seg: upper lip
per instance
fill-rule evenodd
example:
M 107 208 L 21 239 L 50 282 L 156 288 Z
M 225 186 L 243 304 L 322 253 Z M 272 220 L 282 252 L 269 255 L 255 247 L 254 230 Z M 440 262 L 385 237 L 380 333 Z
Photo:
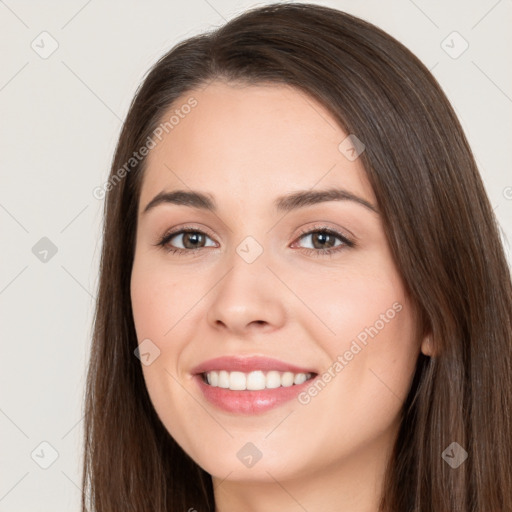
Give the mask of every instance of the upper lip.
M 276 359 L 260 356 L 222 356 L 202 362 L 191 370 L 191 374 L 200 374 L 212 371 L 218 371 L 222 370 L 231 371 L 239 371 L 245 373 L 258 370 L 267 371 L 275 370 L 274 371 L 298 373 L 317 373 L 312 370 L 292 364 Z

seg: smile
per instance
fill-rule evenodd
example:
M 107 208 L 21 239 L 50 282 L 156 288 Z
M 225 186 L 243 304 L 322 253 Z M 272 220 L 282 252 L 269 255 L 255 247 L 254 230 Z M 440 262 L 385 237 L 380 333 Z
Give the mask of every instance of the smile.
M 220 371 L 211 371 L 202 374 L 204 380 L 209 386 L 227 389 L 234 391 L 241 391 L 245 390 L 252 391 L 267 389 L 275 389 L 281 387 L 289 387 L 302 384 L 313 377 L 313 373 L 300 373 L 272 371 L 265 372 L 260 370 L 253 371 L 249 373 L 222 370 Z
M 199 388 L 200 393 L 207 403 L 225 412 L 243 414 L 258 414 L 277 407 L 296 398 L 298 394 L 308 386 L 319 375 L 315 371 L 279 360 L 260 356 L 245 357 L 239 356 L 225 356 L 203 362 L 191 371 Z

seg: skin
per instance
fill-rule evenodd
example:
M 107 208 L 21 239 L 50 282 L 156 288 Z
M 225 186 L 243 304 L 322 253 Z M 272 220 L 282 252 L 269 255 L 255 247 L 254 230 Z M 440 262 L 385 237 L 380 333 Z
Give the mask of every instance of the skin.
M 337 148 L 346 135 L 324 107 L 303 93 L 285 85 L 238 85 L 215 81 L 207 87 L 187 93 L 169 110 L 169 114 L 193 96 L 199 104 L 150 151 L 140 195 L 136 247 L 131 283 L 132 306 L 138 341 L 149 338 L 160 350 L 160 356 L 142 370 L 151 400 L 164 425 L 184 450 L 213 477 L 217 511 L 293 511 L 305 510 L 376 512 L 386 463 L 396 436 L 400 409 L 408 392 L 419 351 L 429 354 L 429 340 L 417 338 L 414 312 L 389 249 L 380 215 L 353 201 L 328 201 L 284 213 L 274 211 L 273 202 L 277 197 L 300 190 L 342 187 L 378 207 L 360 159 L 351 161 Z M 190 370 L 205 360 L 224 355 L 263 355 L 321 372 L 330 371 L 332 378 L 306 405 L 293 400 L 262 414 L 248 416 L 224 412 L 205 400 Z M 181 205 L 164 204 L 142 213 L 155 194 L 178 189 L 192 189 L 213 195 L 219 207 L 217 213 Z M 332 364 L 349 349 L 357 335 L 377 321 L 396 302 L 403 308 L 338 373 Z M 355 240 L 357 246 L 315 257 L 312 237 L 300 231 L 313 231 L 320 223 Z M 184 249 L 184 236 L 176 235 L 169 244 L 190 252 L 176 255 L 155 244 L 170 230 L 186 225 L 207 233 L 197 249 Z M 235 250 L 250 235 L 263 247 L 263 253 L 249 265 Z M 263 457 L 249 469 L 235 455 L 249 441 L 261 451 Z M 337 237 L 325 247 L 342 243 Z

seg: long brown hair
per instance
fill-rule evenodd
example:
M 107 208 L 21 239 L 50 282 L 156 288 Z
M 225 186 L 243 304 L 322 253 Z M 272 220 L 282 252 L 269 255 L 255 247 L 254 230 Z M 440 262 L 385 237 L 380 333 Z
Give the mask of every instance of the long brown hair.
M 129 160 L 145 144 L 172 104 L 183 95 L 215 79 L 253 84 L 262 82 L 287 84 L 304 91 L 326 106 L 347 133 L 355 134 L 367 147 L 360 157 L 376 197 L 394 259 L 406 287 L 416 306 L 421 332 L 431 334 L 435 356 L 420 355 L 410 391 L 403 408 L 401 426 L 386 476 L 380 510 L 398 512 L 503 512 L 512 510 L 512 284 L 496 221 L 464 133 L 448 101 L 434 77 L 412 53 L 392 37 L 367 22 L 331 8 L 299 3 L 264 6 L 244 13 L 217 30 L 181 42 L 156 63 L 137 92 L 122 129 L 107 186 L 99 288 L 85 404 L 85 447 L 82 510 L 156 512 L 194 509 L 200 512 L 215 510 L 211 477 L 184 453 L 163 426 L 151 404 L 143 378 L 140 361 L 133 355 L 137 343 L 130 303 L 130 278 L 133 260 L 139 195 L 146 158 Z M 468 453 L 468 459 L 455 469 L 441 455 L 455 441 Z

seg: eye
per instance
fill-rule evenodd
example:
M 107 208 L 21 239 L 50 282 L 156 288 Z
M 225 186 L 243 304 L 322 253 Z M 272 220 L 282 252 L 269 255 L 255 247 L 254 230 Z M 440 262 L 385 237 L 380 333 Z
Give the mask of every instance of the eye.
M 206 238 L 212 240 L 207 234 L 202 231 L 195 228 L 182 228 L 182 229 L 168 233 L 161 238 L 157 245 L 162 247 L 169 252 L 174 253 L 182 253 L 194 251 L 205 247 Z M 176 240 L 171 246 L 171 243 L 174 239 Z M 179 244 L 177 248 L 175 244 Z
M 341 233 L 328 227 L 314 227 L 316 228 L 301 233 L 299 240 L 306 239 L 312 244 L 313 248 L 305 248 L 306 252 L 315 256 L 329 255 L 331 256 L 335 253 L 355 246 L 354 242 Z

